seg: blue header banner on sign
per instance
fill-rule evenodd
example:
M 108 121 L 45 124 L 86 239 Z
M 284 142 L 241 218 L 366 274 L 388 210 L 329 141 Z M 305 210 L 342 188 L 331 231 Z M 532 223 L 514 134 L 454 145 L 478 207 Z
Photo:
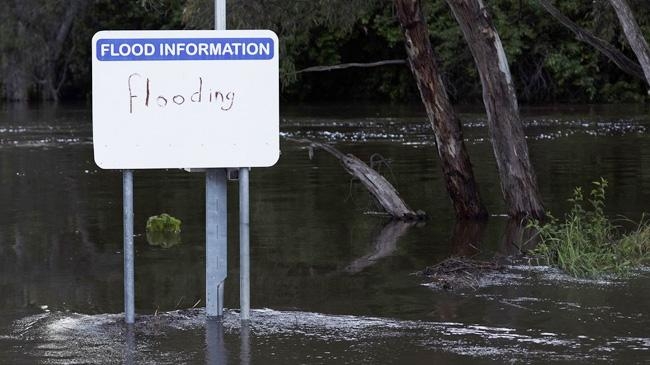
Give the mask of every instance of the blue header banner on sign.
M 98 39 L 96 46 L 97 60 L 102 61 L 162 61 L 171 60 L 176 61 L 189 60 L 271 60 L 274 55 L 274 40 L 270 38 L 154 38 L 144 38 L 138 39 L 133 38 L 129 39 Z

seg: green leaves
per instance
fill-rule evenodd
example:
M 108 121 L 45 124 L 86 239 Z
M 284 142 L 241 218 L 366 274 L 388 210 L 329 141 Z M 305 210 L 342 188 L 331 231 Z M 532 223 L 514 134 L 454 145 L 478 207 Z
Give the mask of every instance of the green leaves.
M 295 74 L 296 70 L 312 66 L 351 62 L 368 62 L 389 59 L 405 59 L 403 36 L 396 20 L 392 0 L 323 0 L 305 1 L 265 0 L 228 0 L 227 5 L 228 29 L 272 29 L 279 35 L 282 90 L 284 100 L 365 99 L 399 101 L 418 100 L 418 92 L 407 66 L 390 66 L 323 73 Z M 76 99 L 87 97 L 90 92 L 90 38 L 99 29 L 212 29 L 214 23 L 213 0 L 98 0 L 89 2 L 75 19 L 73 28 L 60 54 L 44 57 L 42 52 L 50 47 L 67 8 L 63 0 L 39 1 L 12 1 L 0 16 L 0 31 L 11 36 L 0 38 L 0 88 L 8 98 L 9 91 L 34 98 L 46 96 L 42 81 L 50 73 L 63 98 Z M 518 95 L 521 102 L 643 102 L 648 100 L 647 85 L 626 75 L 608 60 L 580 41 L 540 7 L 536 0 L 492 0 L 485 1 L 506 51 Z M 445 1 L 422 1 L 433 44 L 449 94 L 456 102 L 481 102 L 482 90 L 473 58 Z M 633 57 L 613 11 L 606 1 L 555 1 L 555 5 L 572 20 Z M 639 24 L 646 35 L 650 34 L 650 9 L 644 0 L 632 0 L 631 4 Z
M 557 266 L 573 276 L 588 277 L 594 277 L 607 273 L 611 273 L 623 276 L 627 275 L 633 268 L 650 261 L 650 224 L 643 220 L 637 226 L 635 231 L 625 234 L 620 234 L 620 228 L 616 226 L 604 214 L 607 183 L 605 179 L 601 178 L 592 183 L 592 189 L 586 202 L 581 187 L 574 188 L 573 196 L 568 200 L 574 205 L 562 222 L 551 216 L 547 223 L 542 224 L 538 221 L 533 221 L 528 225 L 538 230 L 539 244 L 531 254 L 540 262 L 548 265 Z
M 149 244 L 153 246 L 159 246 L 162 248 L 168 248 L 181 243 L 181 239 L 180 235 L 181 231 L 181 220 L 164 213 L 156 216 L 152 216 L 148 218 L 146 226 L 146 237 Z

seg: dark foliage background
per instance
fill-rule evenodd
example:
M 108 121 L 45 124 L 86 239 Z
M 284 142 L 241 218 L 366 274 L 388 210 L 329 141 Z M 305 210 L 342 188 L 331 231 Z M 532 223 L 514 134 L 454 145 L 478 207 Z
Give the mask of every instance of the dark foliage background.
M 281 63 L 282 97 L 284 101 L 351 101 L 406 102 L 418 100 L 417 88 L 406 65 L 394 65 L 363 69 L 355 68 L 337 71 L 295 73 L 301 69 L 312 66 L 406 58 L 391 0 L 316 0 L 312 1 L 258 0 L 228 0 L 228 27 L 232 29 L 265 28 L 274 30 L 281 38 Z M 0 14 L 0 83 L 3 99 L 43 99 L 86 100 L 90 95 L 90 40 L 95 31 L 117 29 L 212 29 L 213 0 L 3 0 L 6 11 Z M 557 22 L 534 0 L 492 0 L 487 2 L 507 53 L 520 100 L 525 103 L 644 102 L 648 100 L 647 88 L 642 81 L 628 76 L 589 46 L 576 40 L 572 33 Z M 445 2 L 441 0 L 424 0 L 424 4 L 432 43 L 438 55 L 450 95 L 455 102 L 473 103 L 481 101 L 481 87 L 470 52 Z M 612 8 L 606 0 L 588 1 L 556 1 L 555 5 L 567 16 L 634 59 Z M 650 34 L 650 9 L 644 0 L 634 0 L 630 2 L 645 34 Z M 77 6 L 69 29 L 59 50 L 52 47 L 72 6 Z

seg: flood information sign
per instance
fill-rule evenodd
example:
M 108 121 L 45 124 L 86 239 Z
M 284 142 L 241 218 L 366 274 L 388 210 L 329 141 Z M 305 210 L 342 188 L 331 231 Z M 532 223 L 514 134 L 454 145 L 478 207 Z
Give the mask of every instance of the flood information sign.
M 94 154 L 97 165 L 107 169 L 193 168 L 264 167 L 273 165 L 279 159 L 279 87 L 278 38 L 271 30 L 226 30 L 220 31 L 100 31 L 92 39 L 92 89 Z

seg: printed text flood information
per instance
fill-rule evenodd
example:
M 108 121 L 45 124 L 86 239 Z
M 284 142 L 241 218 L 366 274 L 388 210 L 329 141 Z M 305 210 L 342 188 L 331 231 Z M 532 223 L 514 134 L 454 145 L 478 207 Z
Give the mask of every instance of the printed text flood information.
M 272 59 L 274 55 L 273 39 L 269 38 L 195 38 L 181 39 L 177 38 L 161 39 L 145 38 L 141 39 L 97 39 L 96 56 L 99 61 L 128 61 L 201 60 L 267 60 Z

